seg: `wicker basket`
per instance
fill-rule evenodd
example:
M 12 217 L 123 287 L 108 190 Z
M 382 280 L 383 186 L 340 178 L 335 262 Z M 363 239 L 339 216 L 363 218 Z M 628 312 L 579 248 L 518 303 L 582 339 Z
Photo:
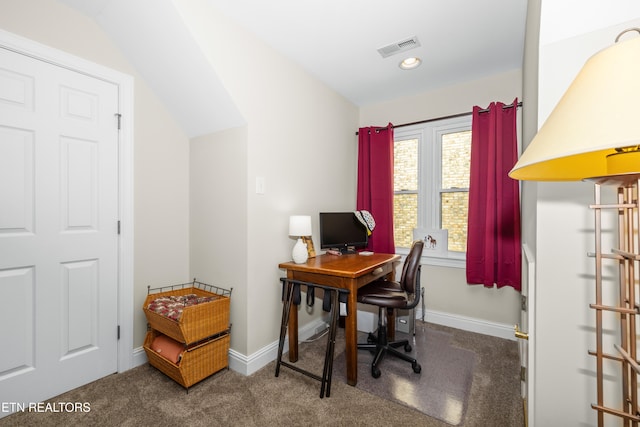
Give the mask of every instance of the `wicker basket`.
M 185 351 L 179 364 L 175 364 L 160 355 L 151 349 L 151 345 L 158 332 L 154 330 L 150 330 L 147 334 L 143 346 L 148 358 L 150 364 L 155 367 L 178 383 L 187 388 L 223 369 L 228 366 L 228 354 L 230 343 L 230 333 L 225 333 L 222 335 L 192 346 Z
M 230 312 L 230 297 L 231 291 L 195 281 L 184 284 L 152 289 L 148 288 L 148 294 L 143 307 L 148 322 L 150 327 L 182 343 L 191 344 L 220 333 L 229 328 Z M 149 303 L 159 297 L 188 295 L 194 294 L 200 297 L 215 297 L 214 300 L 184 308 L 183 312 L 179 321 L 173 320 L 148 309 Z

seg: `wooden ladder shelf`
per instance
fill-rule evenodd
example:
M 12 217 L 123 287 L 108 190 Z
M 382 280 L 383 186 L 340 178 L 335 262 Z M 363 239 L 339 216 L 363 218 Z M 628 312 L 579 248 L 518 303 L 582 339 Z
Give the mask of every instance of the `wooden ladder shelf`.
M 595 311 L 596 349 L 588 353 L 596 358 L 597 402 L 591 405 L 598 413 L 598 426 L 605 426 L 605 414 L 622 418 L 623 426 L 639 426 L 640 416 L 638 409 L 638 377 L 640 370 L 637 358 L 637 346 L 638 296 L 636 290 L 638 279 L 638 263 L 640 259 L 638 239 L 639 212 L 638 205 L 638 192 L 640 175 L 634 174 L 595 179 L 595 204 L 591 206 L 595 214 L 595 253 L 589 255 L 595 257 L 595 303 L 589 306 Z M 602 232 L 602 211 L 605 209 L 617 210 L 618 215 L 617 228 L 617 248 L 612 249 L 610 253 L 603 253 Z M 618 364 L 619 379 L 622 387 L 619 408 L 613 408 L 611 402 L 619 399 L 613 398 L 605 399 L 604 375 L 605 362 Z M 603 261 L 614 261 L 618 267 L 617 301 L 604 302 L 603 289 Z M 601 204 L 601 189 L 603 185 L 617 185 L 617 204 Z M 610 327 L 618 321 L 616 343 L 605 342 L 605 338 L 611 339 Z M 615 316 L 613 323 L 605 322 L 607 312 Z M 606 369 L 608 377 L 616 369 Z M 605 287 L 613 282 L 607 281 Z

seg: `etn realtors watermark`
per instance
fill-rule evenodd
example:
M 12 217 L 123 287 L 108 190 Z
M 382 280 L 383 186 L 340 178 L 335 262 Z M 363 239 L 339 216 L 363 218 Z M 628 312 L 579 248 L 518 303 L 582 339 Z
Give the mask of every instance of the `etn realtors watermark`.
M 91 411 L 91 406 L 89 402 L 31 402 L 27 403 L 17 402 L 0 402 L 0 412 L 5 413 L 27 412 L 38 413 L 74 413 L 81 412 L 85 413 Z

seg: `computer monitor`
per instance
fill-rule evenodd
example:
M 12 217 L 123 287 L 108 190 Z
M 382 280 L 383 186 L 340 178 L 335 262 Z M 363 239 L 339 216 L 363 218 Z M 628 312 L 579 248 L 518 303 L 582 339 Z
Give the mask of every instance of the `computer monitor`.
M 353 212 L 319 212 L 320 236 L 320 244 L 322 249 L 333 249 L 338 250 L 343 253 L 355 253 L 356 249 L 367 247 L 368 236 L 366 227 L 358 220 Z

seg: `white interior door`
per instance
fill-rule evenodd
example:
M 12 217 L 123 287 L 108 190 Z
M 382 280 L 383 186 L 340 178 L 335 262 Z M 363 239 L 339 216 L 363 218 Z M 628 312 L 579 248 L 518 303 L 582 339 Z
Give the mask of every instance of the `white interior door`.
M 30 403 L 46 399 L 117 371 L 118 247 L 118 88 L 113 84 L 5 49 L 0 47 L 0 302 L 0 337 L 3 349 L 0 353 L 0 402 Z
M 519 349 L 522 369 L 521 384 L 521 391 L 525 413 L 525 425 L 535 426 L 533 407 L 534 409 L 534 399 L 533 386 L 535 377 L 534 374 L 535 363 L 533 358 L 535 345 L 534 321 L 535 305 L 535 256 L 527 244 L 523 244 L 523 280 L 521 293 L 523 300 L 521 311 L 521 322 L 520 326 L 522 333 L 528 337 L 519 339 Z

